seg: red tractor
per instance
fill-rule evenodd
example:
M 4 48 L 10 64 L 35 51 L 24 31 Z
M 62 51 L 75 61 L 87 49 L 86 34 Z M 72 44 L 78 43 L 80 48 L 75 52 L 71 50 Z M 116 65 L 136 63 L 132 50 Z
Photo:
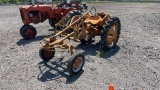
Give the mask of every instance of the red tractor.
M 87 8 L 86 4 L 82 4 L 80 0 L 64 0 L 62 1 L 55 6 L 57 7 L 53 7 L 53 3 L 52 2 L 52 6 L 46 5 L 41 5 L 37 4 L 33 5 L 23 6 L 19 8 L 21 16 L 21 18 L 23 22 L 24 25 L 20 28 L 20 35 L 25 39 L 32 39 L 36 36 L 37 32 L 35 28 L 36 27 L 34 27 L 28 24 L 31 24 L 29 23 L 37 24 L 46 20 L 47 19 L 49 19 L 49 24 L 54 28 L 55 28 L 55 24 L 60 21 L 62 17 L 67 16 L 65 15 L 69 13 L 68 12 L 75 10 L 77 10 L 81 12 L 83 12 L 83 9 L 87 9 Z

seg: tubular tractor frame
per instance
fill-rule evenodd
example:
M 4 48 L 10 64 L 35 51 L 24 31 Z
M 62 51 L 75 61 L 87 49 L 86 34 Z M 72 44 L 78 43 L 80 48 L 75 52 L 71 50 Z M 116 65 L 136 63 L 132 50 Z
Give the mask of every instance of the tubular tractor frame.
M 75 42 L 88 43 L 91 39 L 97 37 L 95 36 L 99 36 L 101 37 L 100 44 L 100 49 L 103 50 L 108 50 L 113 49 L 118 41 L 120 32 L 121 26 L 119 18 L 115 17 L 113 17 L 110 15 L 106 13 L 102 12 L 96 13 L 96 9 L 95 8 L 91 8 L 91 10 L 86 13 L 82 15 L 77 15 L 73 16 L 69 21 L 68 19 L 69 17 L 67 16 L 63 17 L 59 22 L 55 24 L 56 28 L 61 27 L 63 27 L 64 28 L 53 36 L 49 38 L 45 38 L 41 41 L 40 46 L 39 54 L 42 60 L 47 61 L 51 60 L 54 56 L 55 52 L 55 48 L 65 49 L 69 51 L 71 55 L 70 61 L 69 59 L 67 69 L 70 75 L 75 75 L 79 73 L 82 69 L 84 64 L 84 56 L 80 53 L 74 53 L 73 50 L 75 48 L 73 45 L 65 43 L 64 41 L 67 39 Z M 93 10 L 95 10 L 95 14 L 93 16 Z M 59 39 L 56 37 L 60 37 L 60 39 Z M 67 22 L 65 21 L 68 20 Z

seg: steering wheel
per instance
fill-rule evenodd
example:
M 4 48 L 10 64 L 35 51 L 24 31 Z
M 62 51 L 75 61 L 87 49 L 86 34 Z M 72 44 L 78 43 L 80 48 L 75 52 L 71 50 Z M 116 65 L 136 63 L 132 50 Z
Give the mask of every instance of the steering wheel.
M 96 12 L 97 14 L 96 10 L 96 9 L 97 8 L 93 7 L 90 9 L 90 13 L 92 16 L 96 16 Z M 94 13 L 92 12 L 94 9 Z

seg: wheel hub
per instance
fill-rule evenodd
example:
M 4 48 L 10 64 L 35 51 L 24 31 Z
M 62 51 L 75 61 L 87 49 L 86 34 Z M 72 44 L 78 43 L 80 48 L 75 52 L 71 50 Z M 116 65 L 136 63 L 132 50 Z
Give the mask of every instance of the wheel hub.
M 44 50 L 44 55 L 47 57 L 52 57 L 53 53 L 52 51 L 48 50 Z
M 31 37 L 30 38 L 34 36 L 34 31 L 32 29 L 28 29 L 29 30 L 26 30 L 25 34 L 27 37 Z
M 80 67 L 81 69 L 82 63 L 82 58 L 79 57 L 77 58 L 76 59 L 73 63 L 73 67 L 72 65 L 73 71 L 77 72 L 78 70 L 79 72 Z
M 112 25 L 108 32 L 107 39 L 106 39 L 108 43 L 108 45 L 110 45 L 114 43 L 116 41 L 117 37 L 117 26 L 118 28 L 117 24 L 113 24 L 115 25 Z

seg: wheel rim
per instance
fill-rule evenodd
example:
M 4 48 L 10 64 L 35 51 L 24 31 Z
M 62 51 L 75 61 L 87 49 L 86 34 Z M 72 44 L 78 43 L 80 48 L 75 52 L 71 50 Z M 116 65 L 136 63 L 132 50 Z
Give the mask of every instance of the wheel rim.
M 78 72 L 81 68 L 83 64 L 83 59 L 80 57 L 78 57 L 74 60 L 73 65 L 72 67 L 74 72 Z
M 31 29 L 27 29 L 25 33 L 25 36 L 29 38 L 35 37 L 34 36 L 35 32 Z
M 48 50 L 44 49 L 44 56 L 48 58 L 52 57 L 53 55 L 53 51 Z
M 109 28 L 108 34 L 106 39 L 108 43 L 108 45 L 112 45 L 116 42 L 117 36 L 118 25 L 116 24 L 114 24 L 110 27 L 112 28 Z

